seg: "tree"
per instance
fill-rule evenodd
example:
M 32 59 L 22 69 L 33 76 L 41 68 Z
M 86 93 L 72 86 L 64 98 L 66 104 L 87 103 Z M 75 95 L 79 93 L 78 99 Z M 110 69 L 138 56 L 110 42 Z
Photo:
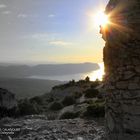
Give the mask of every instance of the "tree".
M 85 79 L 86 82 L 90 82 L 90 78 L 87 76 Z

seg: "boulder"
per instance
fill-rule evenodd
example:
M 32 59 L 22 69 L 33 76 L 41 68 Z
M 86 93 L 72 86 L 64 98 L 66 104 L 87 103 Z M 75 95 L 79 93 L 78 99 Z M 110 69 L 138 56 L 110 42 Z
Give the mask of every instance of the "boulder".
M 16 116 L 18 112 L 17 111 L 17 102 L 15 98 L 15 95 L 7 90 L 5 89 L 0 88 L 0 119 L 6 117 L 14 117 Z
M 17 102 L 15 98 L 15 95 L 7 90 L 5 89 L 0 88 L 0 107 L 2 108 L 11 109 L 17 106 Z

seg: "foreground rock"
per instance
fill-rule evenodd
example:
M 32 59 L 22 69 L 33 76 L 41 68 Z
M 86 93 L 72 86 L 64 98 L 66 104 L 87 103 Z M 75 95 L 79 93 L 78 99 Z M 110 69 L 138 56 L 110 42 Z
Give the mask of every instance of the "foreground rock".
M 17 100 L 16 102 L 15 95 L 14 94 L 5 89 L 0 88 L 0 107 L 1 107 L 9 109 L 13 108 L 17 106 Z
M 46 117 L 44 116 L 37 117 L 33 117 L 29 116 L 30 117 L 25 117 L 21 119 L 11 120 L 6 123 L 4 122 L 5 123 L 3 127 L 14 128 L 20 128 L 18 133 L 10 136 L 9 139 L 13 137 L 14 137 L 13 140 L 56 140 L 103 140 L 104 138 L 104 127 L 102 126 L 98 126 L 96 122 L 92 120 L 74 119 L 73 121 L 72 119 L 66 120 L 60 120 L 48 121 Z M 1 134 L 1 138 L 2 140 L 7 137 L 8 139 L 8 136 L 3 135 L 3 138 Z
M 5 89 L 0 88 L 0 118 L 6 116 L 13 116 L 15 113 L 15 109 L 17 106 L 17 102 L 15 98 L 15 95 L 7 90 Z

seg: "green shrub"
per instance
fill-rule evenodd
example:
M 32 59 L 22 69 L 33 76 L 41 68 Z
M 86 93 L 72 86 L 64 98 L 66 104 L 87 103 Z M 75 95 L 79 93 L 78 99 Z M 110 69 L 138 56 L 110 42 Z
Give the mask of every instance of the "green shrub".
M 97 81 L 92 82 L 91 87 L 91 88 L 95 88 L 100 85 L 101 82 L 97 79 L 95 80 Z
M 16 117 L 18 113 L 18 112 L 17 109 L 18 111 L 17 107 L 14 107 L 10 109 L 8 109 L 4 107 L 0 107 L 0 113 L 1 111 L 0 115 L 0 119 L 4 117 Z
M 54 101 L 54 98 L 53 97 L 49 97 L 49 99 L 47 101 L 50 103 Z
M 67 112 L 63 113 L 60 117 L 60 119 L 73 119 L 78 117 L 79 115 L 79 113 L 77 111 L 76 113 L 72 112 Z
M 85 79 L 86 82 L 90 82 L 90 78 L 87 76 Z
M 47 117 L 48 120 L 53 120 L 57 119 L 58 115 L 58 114 L 54 112 L 50 112 L 48 113 L 47 111 L 47 115 L 46 113 Z
M 86 100 L 82 103 L 92 104 L 96 101 L 93 101 L 93 99 L 89 99 L 87 100 Z
M 43 101 L 41 97 L 37 96 L 36 96 L 30 99 L 31 104 L 32 103 L 36 103 L 35 102 L 40 105 L 43 104 Z
M 100 104 L 104 104 L 105 103 L 105 99 L 101 99 L 99 98 L 94 102 Z
M 67 96 L 62 100 L 62 104 L 65 106 L 67 106 L 75 104 L 76 102 L 75 98 L 72 96 Z
M 104 99 L 104 97 L 102 93 L 99 93 L 97 97 L 99 98 L 97 99 Z
M 27 99 L 23 99 L 25 100 L 20 101 L 18 105 L 19 111 L 19 115 L 22 116 L 35 114 L 39 114 L 40 113 L 40 109 L 38 105 L 39 104 L 32 103 Z
M 98 104 L 94 103 L 94 104 L 88 106 L 86 112 L 85 111 L 84 116 L 91 117 L 104 117 L 105 113 L 105 108 L 104 103 Z
M 82 93 L 78 92 L 74 92 L 72 96 L 76 99 L 80 98 L 82 95 Z
M 53 102 L 50 106 L 50 110 L 54 110 L 55 111 L 59 110 L 63 108 L 63 105 L 59 102 Z
M 97 89 L 91 88 L 89 89 L 88 89 L 83 93 L 85 93 L 85 97 L 88 98 L 94 98 L 98 96 L 99 92 Z

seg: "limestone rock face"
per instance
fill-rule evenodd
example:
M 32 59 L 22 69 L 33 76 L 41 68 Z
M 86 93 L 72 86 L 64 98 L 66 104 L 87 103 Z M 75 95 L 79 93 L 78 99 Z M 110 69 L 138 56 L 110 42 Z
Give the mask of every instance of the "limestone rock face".
M 17 102 L 15 98 L 15 95 L 7 90 L 5 89 L 0 88 L 0 108 L 11 109 L 17 106 Z
M 106 42 L 104 49 L 104 55 L 105 75 L 104 82 L 106 94 L 106 128 L 107 140 L 140 140 L 140 0 L 110 0 L 106 8 L 106 12 L 110 18 L 110 22 L 106 29 L 101 28 L 101 32 L 103 36 L 103 38 Z

